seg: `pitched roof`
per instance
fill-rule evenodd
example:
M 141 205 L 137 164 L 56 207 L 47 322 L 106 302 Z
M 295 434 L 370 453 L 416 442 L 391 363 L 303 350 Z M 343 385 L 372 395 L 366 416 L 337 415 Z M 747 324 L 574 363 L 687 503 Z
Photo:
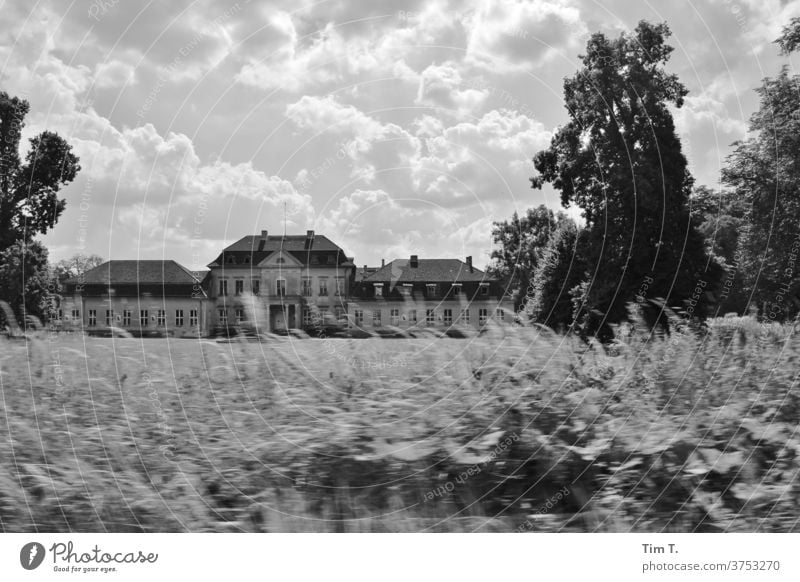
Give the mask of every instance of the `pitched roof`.
M 314 235 L 310 248 L 306 248 L 307 235 L 277 235 L 264 237 L 260 235 L 247 235 L 224 249 L 218 257 L 207 266 L 212 267 L 219 267 L 231 261 L 235 264 L 257 264 L 274 252 L 282 250 L 288 253 L 304 264 L 309 264 L 312 254 L 316 257 L 318 252 L 327 253 L 335 253 L 339 256 L 337 266 L 354 266 L 351 258 L 347 257 L 344 250 L 323 235 Z
M 418 259 L 418 267 L 411 268 L 409 259 L 396 259 L 364 278 L 364 282 L 374 282 L 391 281 L 396 283 L 429 282 L 468 282 L 489 281 L 494 280 L 481 270 L 473 267 L 472 272 L 466 263 L 458 259 Z
M 84 273 L 82 277 L 70 278 L 66 283 L 101 284 L 105 285 L 122 284 L 177 284 L 192 285 L 198 283 L 198 279 L 187 269 L 173 260 L 110 260 Z
M 311 249 L 305 248 L 306 239 L 306 235 L 293 235 L 281 236 L 283 235 L 268 236 L 262 249 L 259 244 L 262 239 L 260 235 L 248 235 L 225 248 L 223 252 L 249 252 L 261 251 L 272 252 L 282 249 L 289 252 L 296 251 L 306 251 L 310 250 L 319 251 L 342 251 L 342 249 L 325 236 L 315 234 Z

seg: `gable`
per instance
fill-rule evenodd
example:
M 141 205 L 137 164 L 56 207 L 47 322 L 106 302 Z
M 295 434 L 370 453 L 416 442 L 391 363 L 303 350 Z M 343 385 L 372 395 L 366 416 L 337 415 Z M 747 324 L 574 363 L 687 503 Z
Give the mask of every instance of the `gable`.
M 291 254 L 285 250 L 279 250 L 271 253 L 257 265 L 260 268 L 272 268 L 276 269 L 283 268 L 303 268 L 303 263 L 298 260 Z

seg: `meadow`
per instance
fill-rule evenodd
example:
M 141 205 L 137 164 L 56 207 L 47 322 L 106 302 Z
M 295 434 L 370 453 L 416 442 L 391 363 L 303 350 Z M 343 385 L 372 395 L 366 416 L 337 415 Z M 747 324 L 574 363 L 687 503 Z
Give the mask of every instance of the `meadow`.
M 0 529 L 5 532 L 80 531 L 418 532 L 422 531 L 542 532 L 575 531 L 799 531 L 800 392 L 797 386 L 800 346 L 791 326 L 759 323 L 749 318 L 730 318 L 691 328 L 674 321 L 671 333 L 650 334 L 637 323 L 618 329 L 615 343 L 602 345 L 560 335 L 541 327 L 494 328 L 472 339 L 273 339 L 269 341 L 234 341 L 92 338 L 77 334 L 41 334 L 32 338 L 0 341 Z

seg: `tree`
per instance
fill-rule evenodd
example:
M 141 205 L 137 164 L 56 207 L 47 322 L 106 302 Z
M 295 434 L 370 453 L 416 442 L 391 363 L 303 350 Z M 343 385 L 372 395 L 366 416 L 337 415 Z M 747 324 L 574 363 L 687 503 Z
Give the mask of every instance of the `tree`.
M 50 306 L 48 287 L 50 280 L 48 265 L 48 250 L 38 241 L 27 243 L 20 241 L 0 252 L 0 298 L 8 302 L 20 322 L 24 321 L 26 315 L 36 316 L 41 320 L 48 319 Z
M 515 211 L 510 221 L 494 222 L 492 234 L 496 247 L 493 251 L 491 257 L 493 261 L 488 270 L 490 274 L 499 278 L 507 287 L 518 291 L 515 309 L 519 309 L 525 300 L 525 296 L 542 252 L 555 228 L 566 217 L 561 213 L 555 214 L 543 204 L 535 208 L 529 209 L 521 219 Z
M 72 152 L 71 146 L 57 134 L 46 131 L 30 139 L 30 148 L 22 164 L 19 151 L 20 139 L 25 117 L 29 110 L 29 103 L 0 91 L 0 252 L 19 241 L 27 242 L 40 233 L 44 234 L 55 225 L 67 202 L 58 198 L 58 191 L 65 185 L 73 181 L 80 169 L 79 160 Z
M 0 91 L 0 279 L 0 300 L 6 300 L 20 317 L 25 314 L 41 317 L 46 314 L 45 300 L 48 284 L 47 251 L 42 244 L 33 240 L 37 234 L 44 234 L 54 226 L 65 207 L 67 201 L 58 198 L 59 190 L 74 180 L 80 168 L 78 159 L 72 152 L 71 146 L 57 134 L 46 131 L 28 140 L 30 148 L 22 161 L 19 149 L 22 128 L 29 109 L 29 103 Z
M 762 313 L 772 319 L 782 319 L 800 314 L 800 271 L 798 257 L 800 242 L 797 225 L 800 220 L 800 95 L 800 76 L 790 76 L 785 67 L 776 78 L 766 78 L 757 92 L 760 98 L 760 109 L 750 118 L 750 132 L 755 136 L 745 141 L 737 142 L 723 169 L 722 179 L 743 202 L 747 211 L 739 238 L 744 290 Z
M 585 231 L 578 228 L 572 219 L 564 219 L 556 228 L 542 253 L 533 277 L 532 286 L 534 292 L 532 301 L 526 303 L 526 312 L 532 320 L 556 328 L 569 328 L 574 322 L 573 298 L 575 289 L 585 277 L 586 267 Z
M 687 91 L 675 75 L 666 73 L 664 67 L 673 49 L 666 42 L 670 32 L 666 24 L 640 22 L 634 32 L 611 40 L 601 33 L 592 35 L 581 58 L 582 68 L 564 83 L 564 97 L 571 121 L 557 131 L 548 149 L 537 153 L 533 161 L 538 174 L 531 181 L 535 189 L 548 182 L 560 192 L 563 205 L 574 203 L 583 210 L 587 231 L 587 260 L 593 275 L 582 283 L 586 308 L 581 316 L 587 330 L 593 333 L 608 323 L 621 320 L 627 315 L 626 304 L 636 298 L 647 281 L 647 299 L 663 298 L 672 306 L 683 307 L 698 287 L 711 290 L 721 279 L 722 268 L 709 258 L 687 206 L 693 183 L 669 107 L 681 107 Z
M 779 46 L 781 55 L 787 55 L 800 48 L 800 17 L 796 17 L 791 20 L 789 24 L 783 28 L 781 36 L 775 41 Z
M 98 255 L 94 254 L 85 255 L 87 254 L 78 253 L 69 258 L 61 260 L 53 267 L 54 274 L 60 285 L 67 279 L 77 277 L 90 270 L 102 264 L 105 260 Z

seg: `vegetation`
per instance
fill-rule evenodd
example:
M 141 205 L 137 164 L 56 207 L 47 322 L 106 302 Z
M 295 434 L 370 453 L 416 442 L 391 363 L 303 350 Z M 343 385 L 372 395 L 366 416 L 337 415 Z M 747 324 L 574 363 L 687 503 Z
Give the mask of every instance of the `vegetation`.
M 27 314 L 46 319 L 46 302 L 40 300 L 48 294 L 47 251 L 41 243 L 34 241 L 34 236 L 47 233 L 56 223 L 66 205 L 66 200 L 57 198 L 60 189 L 73 181 L 80 170 L 79 160 L 72 152 L 72 148 L 63 138 L 52 132 L 46 131 L 30 139 L 29 148 L 23 162 L 20 156 L 20 140 L 25 118 L 29 111 L 29 102 L 0 91 L 0 267 L 5 284 L 0 289 L 0 299 L 9 302 L 20 321 Z M 19 291 L 25 289 L 24 297 Z
M 279 340 L 269 344 L 171 340 L 105 340 L 63 335 L 1 345 L 2 399 L 0 465 L 0 530 L 11 531 L 797 531 L 800 459 L 800 394 L 796 385 L 800 343 L 787 325 L 762 325 L 749 318 L 714 320 L 706 330 L 690 331 L 675 319 L 671 336 L 649 336 L 635 315 L 609 346 L 590 345 L 534 327 L 500 328 L 474 340 Z

